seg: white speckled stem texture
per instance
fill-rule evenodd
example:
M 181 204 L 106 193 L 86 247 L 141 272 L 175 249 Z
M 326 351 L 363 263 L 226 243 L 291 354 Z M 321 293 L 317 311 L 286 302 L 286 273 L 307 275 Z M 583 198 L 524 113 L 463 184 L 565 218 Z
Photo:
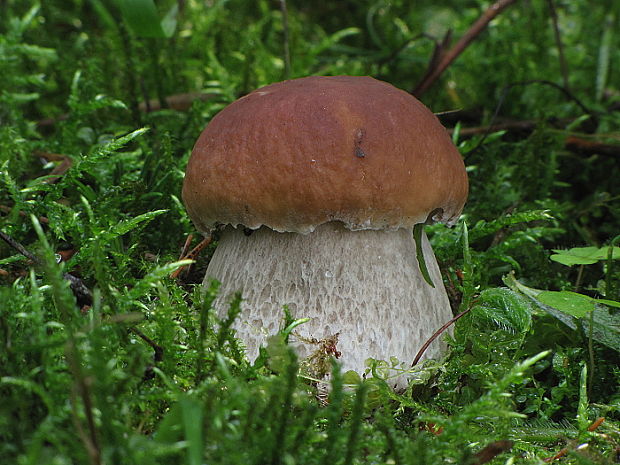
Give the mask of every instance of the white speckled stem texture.
M 437 263 L 427 238 L 423 235 L 424 255 L 435 289 L 425 282 L 419 271 L 411 229 L 401 229 L 394 231 L 349 231 L 336 222 L 321 225 L 311 234 L 279 233 L 264 227 L 247 236 L 239 229 L 228 228 L 223 232 L 217 249 L 208 268 L 205 283 L 212 277 L 222 282 L 221 293 L 215 304 L 221 317 L 225 314 L 230 297 L 235 291 L 242 290 L 244 299 L 242 313 L 235 325 L 238 336 L 245 342 L 249 359 L 254 360 L 267 336 L 276 333 L 283 321 L 282 305 L 288 305 L 295 318 L 307 317 L 312 319 L 296 329 L 303 338 L 321 340 L 339 333 L 336 350 L 340 352 L 343 370 L 353 370 L 363 374 L 366 358 L 389 360 L 394 355 L 408 368 L 423 343 L 439 328 L 451 318 L 452 314 Z M 426 352 L 426 357 L 439 357 L 445 351 L 445 343 L 436 339 Z M 300 357 L 306 357 L 317 349 L 316 345 L 296 340 L 295 344 Z

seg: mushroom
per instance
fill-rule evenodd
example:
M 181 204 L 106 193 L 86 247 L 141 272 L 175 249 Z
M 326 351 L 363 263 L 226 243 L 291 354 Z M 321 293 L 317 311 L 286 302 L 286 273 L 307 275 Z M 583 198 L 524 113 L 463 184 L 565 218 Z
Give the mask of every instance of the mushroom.
M 235 325 L 237 335 L 246 345 L 248 358 L 254 361 L 268 336 L 277 332 L 283 320 L 282 306 L 286 305 L 296 318 L 308 317 L 309 321 L 297 327 L 291 340 L 301 358 L 313 359 L 320 349 L 338 356 L 344 370 L 364 371 L 366 359 L 387 360 L 395 356 L 407 369 L 423 343 L 453 316 L 434 254 L 424 233 L 420 242 L 434 288 L 423 277 L 416 256 L 416 246 L 412 232 L 414 225 L 437 220 L 452 225 L 457 221 L 467 197 L 468 183 L 463 161 L 448 134 L 432 112 L 410 94 L 373 78 L 346 76 L 322 77 L 315 76 L 276 83 L 259 89 L 232 103 L 213 118 L 197 141 L 189 160 L 183 187 L 183 201 L 196 227 L 205 234 L 221 228 L 219 243 L 206 272 L 205 285 L 213 278 L 221 282 L 220 295 L 214 304 L 223 316 L 232 293 L 243 290 L 242 312 Z M 445 342 L 436 340 L 425 354 L 431 358 L 445 352 Z

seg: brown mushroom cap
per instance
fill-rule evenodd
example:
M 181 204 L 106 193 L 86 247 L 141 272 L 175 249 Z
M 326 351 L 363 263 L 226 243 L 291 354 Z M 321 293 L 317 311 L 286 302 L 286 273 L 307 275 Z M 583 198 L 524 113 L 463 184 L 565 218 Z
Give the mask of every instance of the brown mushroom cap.
M 467 197 L 468 183 L 463 161 L 445 129 L 428 109 L 411 95 L 388 84 L 369 77 L 336 76 L 332 77 L 310 77 L 277 83 L 261 88 L 234 102 L 214 117 L 198 139 L 188 163 L 183 189 L 183 199 L 190 215 L 199 230 L 207 232 L 218 224 L 242 225 L 254 229 L 264 225 L 276 231 L 308 233 L 322 223 L 341 220 L 350 230 L 408 228 L 425 221 L 432 212 L 434 220 L 452 223 L 457 220 Z

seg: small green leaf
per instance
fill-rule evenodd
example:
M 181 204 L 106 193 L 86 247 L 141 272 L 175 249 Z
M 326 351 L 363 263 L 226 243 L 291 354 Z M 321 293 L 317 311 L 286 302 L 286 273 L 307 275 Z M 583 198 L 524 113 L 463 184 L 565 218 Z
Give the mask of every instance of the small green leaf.
M 265 348 L 268 358 L 267 366 L 276 373 L 284 373 L 291 362 L 291 348 L 286 344 L 284 336 L 281 334 L 275 334 L 267 338 L 267 344 Z
M 348 370 L 350 371 L 346 371 L 343 375 L 343 384 L 348 385 L 357 385 L 361 383 L 362 379 L 360 375 L 356 372 L 352 370 Z
M 605 246 L 598 249 L 598 254 L 597 252 L 596 257 L 600 260 L 606 260 L 611 248 L 612 259 L 620 259 L 620 247 L 613 247 Z
M 607 307 L 601 306 L 596 306 L 597 302 L 605 305 L 609 305 L 605 299 L 596 300 L 589 297 L 577 294 L 585 304 L 585 308 L 592 308 L 594 305 L 593 315 L 593 336 L 594 340 L 620 353 L 620 313 L 616 311 L 611 311 Z M 516 280 L 513 273 L 504 277 L 504 281 L 506 285 L 516 292 L 522 293 L 528 297 L 542 309 L 574 330 L 578 327 L 574 316 L 565 311 L 561 310 L 553 305 L 558 303 L 552 296 L 553 304 L 544 302 L 540 297 L 546 293 L 554 294 L 551 292 L 528 287 Z M 590 322 L 589 318 L 583 318 L 579 321 L 583 326 L 585 331 L 589 332 Z M 581 310 L 580 314 L 587 314 L 587 309 L 585 313 Z M 573 293 L 564 291 L 567 294 L 575 294 Z
M 599 248 L 592 246 L 587 247 L 577 247 L 567 250 L 560 250 L 554 249 L 555 254 L 551 255 L 550 259 L 567 266 L 580 265 L 588 265 L 597 263 L 599 261 L 607 259 L 607 255 L 610 249 L 608 246 Z M 620 247 L 613 247 L 612 252 L 612 258 L 616 259 L 620 258 Z
M 133 288 L 126 293 L 130 299 L 136 300 L 145 295 L 150 288 L 155 287 L 157 283 L 163 279 L 168 277 L 170 273 L 183 266 L 194 263 L 194 261 L 185 259 L 170 263 L 157 267 L 152 270 L 145 276 L 134 284 Z
M 285 338 L 289 336 L 294 329 L 298 326 L 307 322 L 310 321 L 310 318 L 303 318 L 295 320 L 283 330 L 282 329 L 281 333 Z
M 167 210 L 154 210 L 137 216 L 129 220 L 122 220 L 115 225 L 108 231 L 106 233 L 106 238 L 111 239 L 125 234 L 136 228 L 139 224 L 145 221 L 149 222 L 158 216 L 162 214 L 167 212 Z
M 612 300 L 606 299 L 596 299 L 595 302 L 598 303 L 609 306 L 617 308 L 620 308 L 620 302 Z
M 596 256 L 598 249 L 597 247 L 578 247 L 568 250 L 560 250 L 554 249 L 555 254 L 551 255 L 550 259 L 567 266 L 580 265 L 587 265 L 597 263 L 599 259 Z
M 413 232 L 416 249 L 416 256 L 421 273 L 424 279 L 431 287 L 435 287 L 428 271 L 425 261 L 422 244 L 422 239 L 424 227 L 424 223 L 419 223 L 414 226 Z
M 174 4 L 170 9 L 161 22 L 161 26 L 164 33 L 165 37 L 169 38 L 173 35 L 177 25 L 178 3 L 174 3 Z
M 169 11 L 162 22 L 156 6 L 153 0 L 119 0 L 118 3 L 123 18 L 127 23 L 131 30 L 138 36 L 148 38 L 162 38 L 171 37 L 176 27 L 176 15 L 177 11 L 174 7 Z
M 595 300 L 585 295 L 567 291 L 544 291 L 538 294 L 537 299 L 541 302 L 577 318 L 582 318 L 595 309 Z

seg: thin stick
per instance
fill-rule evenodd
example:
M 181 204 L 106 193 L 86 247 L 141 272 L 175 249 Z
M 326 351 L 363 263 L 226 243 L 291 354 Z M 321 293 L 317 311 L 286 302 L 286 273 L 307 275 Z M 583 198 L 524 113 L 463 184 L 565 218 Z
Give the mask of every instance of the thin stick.
M 185 257 L 189 250 L 192 242 L 193 240 L 193 234 L 189 234 L 187 237 L 183 247 L 180 255 L 179 260 L 183 259 L 183 257 Z
M 185 259 L 194 259 L 204 248 L 210 244 L 212 240 L 212 235 L 204 239 L 193 249 L 182 258 Z M 178 268 L 172 273 L 171 272 L 170 278 L 175 279 L 179 276 L 182 271 L 186 269 L 186 265 Z
M 425 78 L 420 82 L 412 92 L 414 96 L 419 97 L 432 86 L 439 77 L 450 65 L 467 47 L 486 27 L 492 19 L 493 19 L 509 6 L 513 4 L 516 0 L 498 0 L 486 10 L 483 14 L 447 53 L 443 56 L 441 60 L 432 72 L 427 74 Z
M 28 251 L 25 247 L 2 231 L 0 231 L 0 238 L 4 240 L 7 244 L 16 250 L 22 255 L 34 262 L 36 265 L 41 263 L 40 259 L 33 254 Z
M 493 115 L 491 119 L 491 127 L 498 116 L 502 105 L 509 92 L 513 87 L 536 84 L 548 85 L 560 91 L 569 99 L 576 103 L 581 108 L 583 112 L 589 115 L 593 115 L 593 112 L 588 109 L 582 102 L 567 89 L 551 81 L 545 80 L 535 80 L 520 81 L 512 83 L 504 87 L 501 94 Z M 466 154 L 466 158 L 470 156 L 480 148 L 490 133 L 485 133 L 476 146 Z
M 476 465 L 481 465 L 489 462 L 495 458 L 498 455 L 511 449 L 514 445 L 513 441 L 509 440 L 500 440 L 491 443 L 486 446 L 482 450 L 475 454 L 476 462 L 472 462 Z
M 470 312 L 471 308 L 467 309 L 454 317 L 434 333 L 425 343 L 419 351 L 413 361 L 411 367 L 415 366 L 419 361 L 431 343 L 445 331 L 448 327 L 454 323 L 459 319 L 469 312 Z
M 69 273 L 63 273 L 63 278 L 68 281 L 69 281 L 70 287 L 77 301 L 80 306 L 88 305 L 92 305 L 92 294 L 90 290 L 81 279 Z M 40 258 L 28 251 L 25 247 L 2 231 L 0 231 L 0 238 L 24 256 L 30 260 L 36 265 L 40 265 L 42 262 Z
M 132 327 L 128 330 L 140 338 L 151 347 L 154 351 L 154 361 L 159 362 L 163 360 L 164 348 L 151 339 L 138 329 L 134 327 Z

